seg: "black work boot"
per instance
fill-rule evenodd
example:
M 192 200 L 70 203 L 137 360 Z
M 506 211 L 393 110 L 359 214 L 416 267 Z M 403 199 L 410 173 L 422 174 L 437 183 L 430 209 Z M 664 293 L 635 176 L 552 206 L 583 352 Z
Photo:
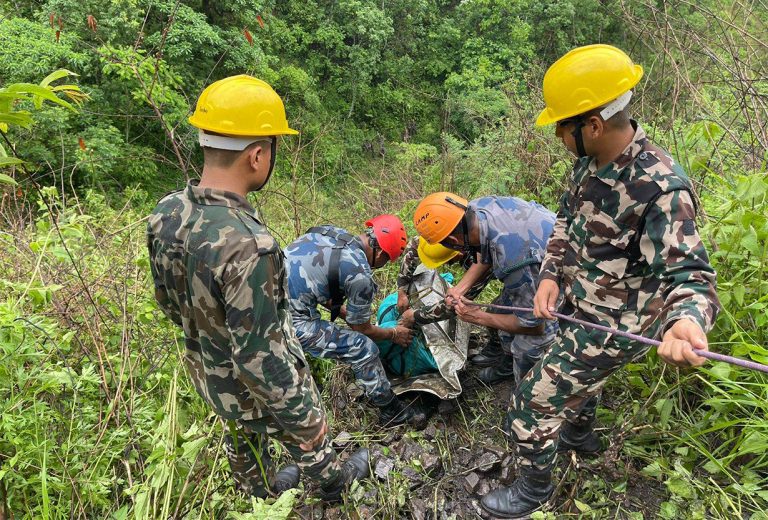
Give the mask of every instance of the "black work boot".
M 602 451 L 602 446 L 598 435 L 594 432 L 592 421 L 586 424 L 576 425 L 565 421 L 560 431 L 557 450 L 560 453 L 572 451 L 585 456 L 593 456 Z
M 412 405 L 405 405 L 393 392 L 390 399 L 382 404 L 375 404 L 380 409 L 379 422 L 380 426 L 396 426 L 402 424 L 408 424 L 419 430 L 425 428 L 427 421 L 426 415 L 419 407 Z
M 361 448 L 350 456 L 344 463 L 341 468 L 341 472 L 338 478 L 333 482 L 322 487 L 319 492 L 319 496 L 323 501 L 330 502 L 335 502 L 340 500 L 342 495 L 351 485 L 355 481 L 368 477 L 370 473 L 369 456 L 369 451 L 365 448 Z
M 493 385 L 507 380 L 514 379 L 514 361 L 511 355 L 504 355 L 495 366 L 485 368 L 478 373 L 478 379 L 488 385 Z
M 475 365 L 481 367 L 490 367 L 498 365 L 501 361 L 504 354 L 497 330 L 493 329 L 489 329 L 489 337 L 488 341 L 481 351 L 470 359 L 470 362 Z
M 286 491 L 297 487 L 300 480 L 300 469 L 295 463 L 290 465 L 286 466 L 279 470 L 270 486 L 270 491 L 275 494 L 279 495 Z
M 508 487 L 500 488 L 484 496 L 481 500 L 481 505 L 486 511 L 499 518 L 513 519 L 524 518 L 544 506 L 551 497 L 554 491 L 551 474 L 552 466 L 549 466 L 546 470 L 540 470 L 529 467 L 520 467 L 520 476 Z

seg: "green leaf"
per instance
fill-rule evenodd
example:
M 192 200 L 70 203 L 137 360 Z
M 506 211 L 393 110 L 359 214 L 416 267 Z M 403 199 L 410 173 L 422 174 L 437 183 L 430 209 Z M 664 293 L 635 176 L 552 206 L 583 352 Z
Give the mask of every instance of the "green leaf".
M 695 490 L 690 483 L 682 478 L 675 476 L 666 481 L 665 483 L 670 493 L 688 499 L 692 499 L 696 496 Z
M 722 471 L 721 465 L 717 463 L 717 462 L 713 460 L 710 460 L 704 464 L 703 467 L 708 473 L 715 474 L 721 473 Z
M 27 111 L 20 111 L 11 113 L 0 111 L 0 125 L 4 125 L 3 131 L 7 131 L 7 125 L 17 125 L 27 128 L 32 122 L 31 113 Z
M 641 470 L 642 473 L 648 476 L 659 478 L 663 476 L 665 472 L 665 470 L 657 460 Z
M 42 87 L 48 87 L 49 84 L 55 81 L 64 77 L 71 76 L 77 76 L 79 75 L 66 69 L 58 69 L 47 76 L 38 84 Z
M 187 460 L 191 462 L 195 460 L 197 456 L 203 447 L 207 445 L 208 439 L 204 436 L 183 443 L 182 447 L 183 451 L 181 458 Z
M 76 111 L 74 107 L 69 103 L 60 98 L 48 88 L 28 83 L 15 83 L 7 87 L 6 90 L 13 93 L 25 93 L 33 95 L 36 108 L 41 108 L 43 100 L 47 100 L 74 111 Z
M 746 288 L 743 284 L 738 284 L 733 287 L 732 293 L 736 301 L 739 305 L 743 305 Z
M 4 184 L 17 185 L 18 183 L 11 177 L 9 175 L 0 173 L 0 184 Z M 1 159 L 0 161 L 0 167 L 3 166 Z
M 741 454 L 747 453 L 762 454 L 768 449 L 768 435 L 758 431 L 754 430 L 749 432 L 739 447 L 738 452 Z
M 654 405 L 660 415 L 659 420 L 659 424 L 665 429 L 669 423 L 670 416 L 673 409 L 674 403 L 671 399 L 660 399 Z
M 731 366 L 727 363 L 723 362 L 713 362 L 707 369 L 715 378 L 721 380 L 730 381 L 730 375 L 732 370 Z
M 592 510 L 590 506 L 578 500 L 574 499 L 574 502 L 576 506 L 579 510 L 580 512 L 585 513 L 589 512 Z
M 761 255 L 761 245 L 758 239 L 757 233 L 753 226 L 750 225 L 745 236 L 741 239 L 741 246 L 748 251 L 753 254 L 759 256 Z M 743 293 L 742 295 L 742 303 L 743 301 Z
M 662 518 L 669 520 L 676 520 L 678 517 L 678 509 L 677 505 L 672 502 L 667 501 L 662 503 L 660 508 L 659 515 Z

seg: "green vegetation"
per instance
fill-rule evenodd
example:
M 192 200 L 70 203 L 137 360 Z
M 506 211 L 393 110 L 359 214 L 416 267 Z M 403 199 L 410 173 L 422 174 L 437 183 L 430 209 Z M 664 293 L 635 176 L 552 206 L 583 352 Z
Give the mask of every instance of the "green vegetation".
M 531 123 L 541 103 L 540 82 L 547 65 L 571 47 L 594 42 L 616 43 L 646 68 L 633 110 L 655 141 L 670 149 L 694 179 L 700 196 L 703 229 L 718 275 L 723 310 L 709 341 L 719 351 L 768 363 L 768 148 L 766 94 L 768 87 L 768 7 L 752 1 L 548 0 L 309 0 L 301 1 L 0 0 L 0 401 L 0 518 L 265 518 L 282 518 L 305 499 L 287 493 L 274 505 L 246 500 L 232 491 L 219 425 L 186 379 L 179 333 L 154 305 L 144 240 L 144 218 L 158 197 L 198 174 L 201 156 L 186 117 L 203 86 L 216 79 L 241 72 L 263 77 L 285 98 L 289 119 L 302 135 L 282 141 L 275 179 L 254 201 L 282 244 L 314 224 L 330 222 L 358 230 L 363 217 L 387 210 L 408 221 L 417 200 L 431 189 L 450 189 L 470 197 L 493 193 L 535 198 L 554 209 L 571 161 L 550 130 L 540 131 Z M 666 367 L 652 354 L 609 383 L 600 418 L 612 447 L 601 461 L 576 470 L 571 462 L 561 469 L 556 511 L 538 517 L 631 518 L 766 518 L 768 502 L 768 387 L 764 376 L 715 362 L 693 372 Z M 502 410 L 489 392 L 478 392 L 459 414 L 454 430 L 433 440 L 448 468 L 455 444 L 475 445 L 501 421 Z M 378 486 L 378 500 L 355 490 L 345 507 L 386 517 L 406 514 L 411 492 L 401 476 Z M 348 381 L 346 373 L 329 364 L 315 365 L 331 408 Z M 334 432 L 346 428 L 364 442 L 380 441 L 385 435 L 369 430 L 366 419 L 338 410 Z M 394 288 L 393 266 L 379 274 L 383 289 Z M 652 496 L 632 499 L 640 487 Z

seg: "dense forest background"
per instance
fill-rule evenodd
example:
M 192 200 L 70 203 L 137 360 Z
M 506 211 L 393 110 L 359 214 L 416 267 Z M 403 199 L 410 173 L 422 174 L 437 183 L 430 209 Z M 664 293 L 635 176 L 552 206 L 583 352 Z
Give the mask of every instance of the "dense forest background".
M 199 93 L 210 81 L 245 72 L 267 80 L 283 97 L 291 124 L 301 135 L 281 140 L 276 172 L 269 186 L 252 200 L 283 245 L 312 225 L 329 222 L 359 231 L 365 218 L 383 211 L 399 214 L 407 224 L 417 201 L 438 188 L 466 195 L 507 194 L 538 200 L 554 210 L 572 160 L 549 128 L 534 128 L 533 119 L 542 106 L 540 83 L 547 66 L 573 46 L 602 42 L 620 46 L 647 71 L 633 99 L 633 112 L 656 142 L 669 149 L 692 177 L 701 200 L 701 228 L 716 267 L 723 311 L 709 340 L 715 350 L 768 363 L 768 178 L 768 7 L 763 0 L 307 0 L 299 1 L 0 0 L 0 518 L 284 518 L 308 501 L 290 492 L 276 503 L 251 502 L 233 493 L 221 445 L 222 430 L 186 380 L 179 334 L 154 306 L 144 241 L 145 218 L 157 198 L 200 174 L 201 158 L 195 130 L 185 122 Z M 539 518 L 768 518 L 768 389 L 764 376 L 718 363 L 686 372 L 663 365 L 653 353 L 615 378 L 607 390 L 599 420 L 611 447 L 602 462 L 588 466 L 573 462 L 562 468 L 555 509 Z M 390 478 L 369 483 L 353 493 L 340 511 L 346 516 L 408 517 L 411 490 L 397 468 Z M 480 391 L 451 432 L 444 428 L 429 442 L 442 447 L 483 442 L 477 432 L 498 430 L 503 408 L 483 406 L 495 398 L 491 389 Z M 350 381 L 345 371 L 329 363 L 315 363 L 314 372 L 335 415 L 333 431 L 347 430 L 361 444 L 382 440 L 369 426 L 373 416 L 339 411 L 333 396 Z M 446 460 L 443 473 L 426 483 L 434 490 L 434 518 L 438 518 L 459 469 Z M 394 266 L 377 273 L 384 294 L 394 289 Z

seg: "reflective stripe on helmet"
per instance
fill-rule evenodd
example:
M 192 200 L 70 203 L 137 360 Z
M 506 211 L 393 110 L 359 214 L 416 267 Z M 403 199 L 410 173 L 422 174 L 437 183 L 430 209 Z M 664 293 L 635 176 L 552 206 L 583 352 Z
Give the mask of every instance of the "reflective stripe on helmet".
M 200 129 L 199 134 L 199 146 L 234 151 L 240 151 L 244 150 L 250 145 L 256 142 L 263 141 L 270 141 L 269 137 L 239 137 L 225 136 L 210 134 Z
M 633 94 L 631 90 L 629 90 L 604 107 L 599 113 L 603 120 L 608 120 L 616 114 L 623 110 L 629 103 Z

